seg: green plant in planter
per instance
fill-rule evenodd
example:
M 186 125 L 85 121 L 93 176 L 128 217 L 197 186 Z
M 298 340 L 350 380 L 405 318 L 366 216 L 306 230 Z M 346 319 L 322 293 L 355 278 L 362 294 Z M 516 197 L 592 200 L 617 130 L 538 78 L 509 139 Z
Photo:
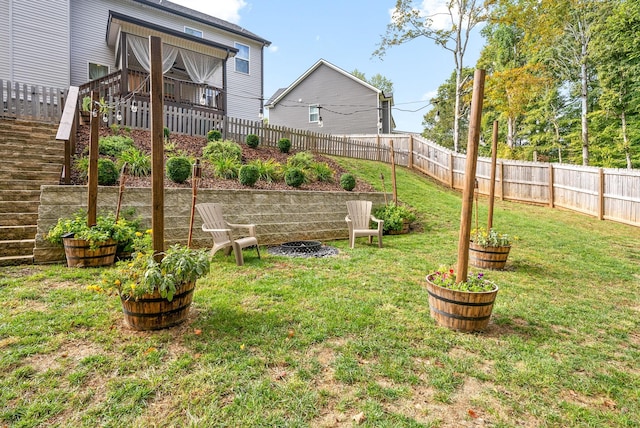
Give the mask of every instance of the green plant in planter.
M 501 247 L 510 246 L 514 241 L 518 240 L 518 237 L 500 233 L 492 228 L 487 231 L 485 228 L 476 228 L 471 231 L 470 240 L 476 244 L 483 247 Z
M 177 244 L 172 246 L 164 252 L 164 256 L 159 263 L 154 256 L 152 241 L 152 231 L 148 229 L 145 233 L 137 232 L 134 240 L 132 256 L 131 260 L 120 261 L 112 268 L 103 273 L 101 285 L 90 286 L 96 291 L 116 294 L 122 298 L 129 299 L 138 299 L 144 295 L 158 291 L 161 297 L 171 302 L 178 286 L 184 283 L 193 281 L 209 272 L 210 263 L 209 252 L 205 249 L 194 250 Z
M 487 292 L 494 291 L 497 287 L 494 283 L 486 279 L 483 273 L 475 273 L 469 272 L 466 281 L 456 282 L 457 277 L 453 269 L 450 269 L 445 266 L 440 266 L 437 271 L 428 275 L 427 279 L 438 286 L 452 290 L 470 292 Z
M 116 221 L 114 214 L 110 213 L 97 216 L 95 225 L 90 228 L 87 224 L 87 213 L 83 210 L 79 210 L 69 218 L 60 218 L 56 224 L 46 233 L 45 238 L 49 242 L 60 245 L 63 245 L 63 238 L 68 237 L 89 241 L 91 247 L 95 249 L 99 243 L 112 239 L 116 241 L 124 248 L 132 244 L 134 238 L 139 226 L 139 220 L 131 220 L 121 217 Z
M 398 205 L 391 201 L 389 204 L 379 207 L 374 210 L 374 216 L 384 221 L 383 230 L 386 234 L 392 231 L 400 232 L 406 222 L 410 223 L 416 220 L 416 215 L 410 208 L 404 205 Z

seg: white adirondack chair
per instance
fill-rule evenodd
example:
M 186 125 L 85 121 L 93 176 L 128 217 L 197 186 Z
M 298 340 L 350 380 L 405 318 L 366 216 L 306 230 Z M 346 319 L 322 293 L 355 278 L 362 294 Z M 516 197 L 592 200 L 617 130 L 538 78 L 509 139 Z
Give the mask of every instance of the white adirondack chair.
M 378 247 L 382 248 L 383 225 L 384 221 L 376 218 L 371 214 L 372 205 L 372 201 L 356 200 L 346 202 L 348 214 L 345 218 L 349 229 L 349 238 L 350 248 L 354 248 L 356 237 L 368 237 L 370 245 L 374 236 L 378 236 Z M 370 221 L 377 223 L 377 229 L 370 229 Z
M 213 240 L 213 246 L 211 252 L 212 257 L 219 249 L 224 249 L 227 256 L 234 251 L 237 266 L 242 266 L 244 263 L 242 249 L 248 247 L 255 246 L 259 259 L 260 257 L 259 247 L 254 224 L 234 224 L 226 222 L 224 219 L 221 206 L 216 203 L 203 203 L 195 205 L 203 221 L 202 230 L 211 233 Z M 244 229 L 248 232 L 241 237 L 234 240 L 233 229 Z

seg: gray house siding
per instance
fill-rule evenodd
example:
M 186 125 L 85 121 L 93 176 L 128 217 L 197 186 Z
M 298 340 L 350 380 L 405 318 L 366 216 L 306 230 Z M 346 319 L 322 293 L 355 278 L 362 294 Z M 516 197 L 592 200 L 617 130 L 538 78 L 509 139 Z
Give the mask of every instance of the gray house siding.
M 293 88 L 273 107 L 269 109 L 269 124 L 278 125 L 331 134 L 376 133 L 378 120 L 378 93 L 347 76 L 321 63 L 319 67 Z M 309 123 L 309 105 L 320 105 L 320 114 L 323 120 L 323 128 L 319 127 L 317 123 Z
M 261 53 L 263 46 L 256 41 L 232 34 L 216 28 L 142 4 L 125 0 L 72 0 L 71 32 L 73 35 L 71 43 L 71 85 L 79 85 L 88 81 L 88 64 L 91 62 L 109 66 L 110 72 L 116 71 L 115 51 L 107 45 L 105 38 L 107 24 L 110 10 L 177 31 L 183 32 L 185 26 L 203 31 L 203 38 L 233 47 L 235 41 L 250 47 L 250 75 L 235 72 L 235 61 L 231 58 L 227 61 L 228 109 L 227 114 L 236 118 L 256 120 L 259 113 L 262 82 L 262 68 Z M 248 94 L 258 100 L 253 103 L 247 101 Z M 219 73 L 219 86 L 222 86 L 222 73 Z
M 70 70 L 69 65 L 69 0 L 50 0 L 36 3 L 25 0 L 0 0 L 1 22 L 0 39 L 3 66 L 0 70 L 0 78 L 22 83 L 41 85 L 64 88 L 68 86 Z

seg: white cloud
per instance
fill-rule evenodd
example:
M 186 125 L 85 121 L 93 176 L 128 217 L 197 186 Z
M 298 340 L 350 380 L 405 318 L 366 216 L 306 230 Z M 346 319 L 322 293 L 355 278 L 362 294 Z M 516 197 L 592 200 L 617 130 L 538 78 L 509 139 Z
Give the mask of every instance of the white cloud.
M 240 16 L 239 11 L 248 5 L 245 0 L 170 0 L 173 2 L 181 5 L 201 12 L 236 24 L 240 22 Z
M 451 18 L 448 7 L 449 0 L 423 0 L 419 8 L 420 15 L 424 17 L 428 17 L 432 19 L 432 28 L 438 30 L 447 29 L 451 29 L 452 25 Z M 455 2 L 452 10 L 453 12 L 453 17 L 456 18 L 458 14 L 458 8 Z M 395 7 L 388 10 L 391 21 L 394 20 Z
M 275 53 L 279 50 L 279 47 L 275 45 L 272 44 L 266 49 L 270 52 Z
M 438 92 L 437 90 L 432 90 L 427 92 L 422 96 L 421 100 L 428 101 L 437 96 Z

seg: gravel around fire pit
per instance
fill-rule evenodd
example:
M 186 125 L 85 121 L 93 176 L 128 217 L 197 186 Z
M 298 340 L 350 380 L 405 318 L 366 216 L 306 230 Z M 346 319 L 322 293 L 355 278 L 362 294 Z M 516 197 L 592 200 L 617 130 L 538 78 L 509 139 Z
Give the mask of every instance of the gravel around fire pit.
M 321 257 L 330 256 L 338 254 L 338 249 L 334 247 L 323 245 L 318 241 L 295 241 L 291 242 L 288 242 L 278 246 L 269 247 L 267 250 L 269 254 L 291 257 Z

